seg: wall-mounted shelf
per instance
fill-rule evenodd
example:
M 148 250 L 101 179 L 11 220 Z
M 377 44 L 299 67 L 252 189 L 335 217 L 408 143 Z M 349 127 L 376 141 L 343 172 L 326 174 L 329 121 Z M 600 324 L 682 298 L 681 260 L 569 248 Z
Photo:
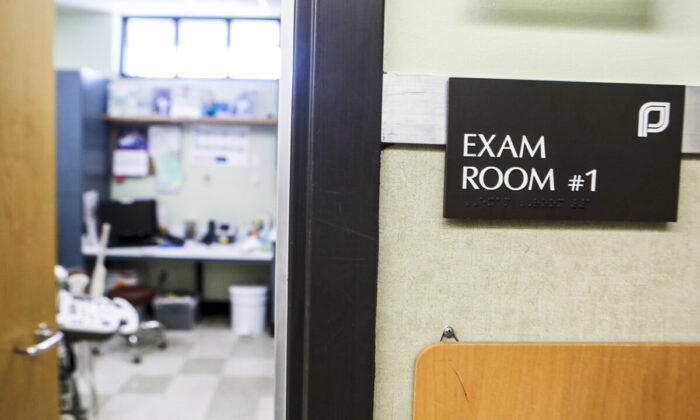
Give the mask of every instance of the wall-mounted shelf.
M 142 124 L 165 123 L 178 124 L 182 123 L 211 124 L 238 124 L 261 125 L 272 125 L 277 124 L 277 118 L 253 117 L 200 117 L 196 118 L 180 117 L 172 117 L 164 115 L 132 116 L 115 116 L 104 114 L 103 119 L 108 122 L 120 124 Z

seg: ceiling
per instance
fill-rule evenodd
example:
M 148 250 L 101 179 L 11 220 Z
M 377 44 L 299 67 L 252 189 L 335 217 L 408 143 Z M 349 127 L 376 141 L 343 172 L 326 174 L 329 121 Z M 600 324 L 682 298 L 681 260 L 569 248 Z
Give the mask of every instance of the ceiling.
M 214 17 L 218 16 L 255 17 L 280 17 L 280 0 L 56 0 L 57 9 L 75 9 L 100 12 L 114 13 L 122 15 L 153 16 L 209 16 Z

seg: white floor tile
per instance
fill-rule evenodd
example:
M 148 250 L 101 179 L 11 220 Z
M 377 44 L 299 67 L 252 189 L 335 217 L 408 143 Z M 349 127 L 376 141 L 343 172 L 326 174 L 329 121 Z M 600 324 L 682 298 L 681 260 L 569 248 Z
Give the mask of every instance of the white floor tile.
M 197 337 L 188 355 L 189 357 L 200 358 L 210 357 L 213 358 L 226 358 L 230 356 L 235 342 L 235 337 L 226 330 L 206 330 L 204 331 L 197 331 Z
M 256 420 L 274 420 L 274 396 L 262 396 L 258 402 L 258 411 Z
M 173 377 L 169 375 L 133 375 L 119 391 L 120 394 L 127 394 L 146 395 L 150 394 L 157 395 L 161 395 L 165 393 L 172 381 Z
M 158 410 L 157 404 L 159 399 L 163 397 L 154 396 L 138 395 L 121 394 L 111 397 L 107 403 L 102 407 L 98 416 L 98 420 L 116 420 L 139 419 L 151 419 Z
M 119 364 L 101 363 L 96 363 L 95 372 L 95 385 L 98 393 L 108 395 L 117 393 L 124 385 L 128 381 L 132 374 L 130 370 L 119 367 L 124 363 Z
M 223 375 L 227 376 L 246 377 L 274 377 L 274 359 L 268 358 L 232 358 L 226 361 L 223 371 Z
M 208 409 L 219 381 L 218 377 L 207 376 L 203 375 L 188 375 L 175 377 L 168 390 L 158 401 L 158 409 L 149 420 L 159 420 L 188 419 L 196 420 L 204 418 Z
M 170 355 L 166 350 L 161 353 L 143 353 L 141 363 L 136 364 L 132 363 L 130 354 L 121 354 L 102 355 L 97 358 L 95 370 L 99 372 L 105 372 L 108 374 L 119 372 L 126 372 L 130 374 L 153 375 L 160 375 L 175 374 L 180 371 L 187 357 L 183 355 Z
M 223 358 L 189 358 L 183 366 L 179 374 L 199 374 L 220 375 L 227 360 Z

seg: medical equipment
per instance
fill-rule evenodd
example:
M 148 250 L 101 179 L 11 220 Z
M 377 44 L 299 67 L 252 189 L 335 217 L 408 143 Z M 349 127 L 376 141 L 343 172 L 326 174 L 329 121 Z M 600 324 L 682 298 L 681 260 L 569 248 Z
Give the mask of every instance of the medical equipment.
M 104 297 L 93 299 L 89 297 L 77 297 L 65 290 L 60 290 L 58 296 L 57 324 L 64 334 L 64 341 L 59 351 L 60 367 L 61 414 L 71 415 L 77 420 L 87 419 L 87 410 L 82 405 L 76 382 L 75 374 L 77 369 L 74 347 L 79 343 L 86 342 L 104 341 L 116 334 L 131 334 L 139 330 L 139 317 L 135 308 L 128 302 L 120 298 L 110 299 Z M 85 361 L 87 369 L 82 369 L 86 374 L 91 393 L 92 406 L 96 412 L 97 393 L 94 386 L 94 378 L 92 356 L 89 351 L 85 352 Z

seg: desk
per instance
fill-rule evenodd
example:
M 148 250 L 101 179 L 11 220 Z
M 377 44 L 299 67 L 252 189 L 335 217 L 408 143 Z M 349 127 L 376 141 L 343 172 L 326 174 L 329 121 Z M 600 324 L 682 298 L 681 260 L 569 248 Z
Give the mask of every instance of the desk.
M 271 250 L 256 249 L 248 251 L 240 244 L 216 244 L 206 245 L 196 241 L 186 241 L 183 247 L 174 247 L 149 246 L 141 247 L 129 247 L 107 248 L 106 258 L 115 259 L 150 259 L 212 261 L 247 262 L 259 262 L 268 263 L 272 261 L 273 255 Z M 82 244 L 82 254 L 87 257 L 96 257 L 99 251 L 99 245 L 93 246 Z
M 203 305 L 204 302 L 203 287 L 203 263 L 209 261 L 271 264 L 271 278 L 274 279 L 273 251 L 269 247 L 265 249 L 250 249 L 241 243 L 227 244 L 216 244 L 206 245 L 196 241 L 186 241 L 183 247 L 165 247 L 157 246 L 108 248 L 105 255 L 106 260 L 177 260 L 194 261 L 195 268 L 196 291 Z M 100 250 L 98 245 L 93 246 L 82 243 L 82 256 L 89 258 L 95 258 Z M 271 279 L 271 301 L 274 294 L 274 281 Z

